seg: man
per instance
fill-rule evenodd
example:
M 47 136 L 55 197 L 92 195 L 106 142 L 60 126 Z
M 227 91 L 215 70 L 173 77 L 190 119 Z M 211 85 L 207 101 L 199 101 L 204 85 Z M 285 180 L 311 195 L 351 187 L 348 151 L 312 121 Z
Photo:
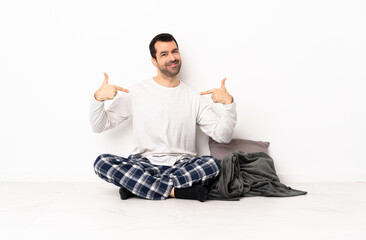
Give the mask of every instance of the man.
M 90 119 L 93 130 L 99 133 L 115 127 L 125 120 L 131 117 L 133 122 L 135 148 L 128 158 L 107 154 L 99 155 L 94 164 L 94 169 L 97 175 L 103 179 L 120 187 L 120 193 L 121 199 L 126 199 L 134 195 L 148 199 L 158 200 L 173 197 L 185 199 L 195 199 L 202 202 L 206 199 L 207 191 L 205 185 L 219 174 L 220 168 L 219 162 L 213 156 L 206 156 L 196 157 L 195 143 L 196 125 L 200 127 L 203 132 L 219 142 L 230 142 L 236 122 L 236 108 L 232 97 L 225 88 L 226 78 L 222 80 L 220 88 L 202 92 L 201 95 L 210 94 L 214 102 L 223 104 L 224 108 L 223 116 L 219 117 L 213 112 L 209 104 L 199 94 L 194 92 L 185 84 L 179 80 L 178 76 L 181 66 L 181 58 L 177 42 L 171 34 L 160 34 L 153 38 L 150 44 L 150 51 L 153 65 L 157 68 L 157 75 L 139 83 L 127 89 L 109 84 L 107 73 L 100 88 L 95 92 L 90 111 Z M 111 104 L 108 110 L 104 110 L 104 101 L 114 99 L 119 90 L 123 94 Z

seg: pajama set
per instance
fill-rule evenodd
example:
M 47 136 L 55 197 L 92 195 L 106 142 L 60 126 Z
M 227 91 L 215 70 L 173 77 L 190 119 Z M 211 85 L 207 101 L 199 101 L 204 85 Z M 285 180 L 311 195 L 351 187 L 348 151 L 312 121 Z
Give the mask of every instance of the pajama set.
M 171 88 L 162 86 L 156 83 L 151 77 L 129 88 L 130 93 L 121 93 L 121 96 L 114 100 L 106 111 L 103 103 L 92 98 L 90 110 L 90 120 L 93 131 L 99 133 L 115 127 L 128 118 L 132 118 L 134 141 L 134 148 L 131 155 L 127 158 L 109 154 L 101 154 L 94 163 L 94 169 L 97 175 L 106 181 L 127 189 L 134 194 L 143 198 L 155 200 L 167 199 L 173 187 L 178 188 L 184 188 L 189 187 L 198 182 L 207 183 L 218 175 L 220 170 L 220 163 L 213 156 L 202 156 L 198 157 L 195 148 L 196 126 L 200 127 L 203 132 L 218 142 L 225 143 L 230 142 L 236 122 L 236 109 L 235 102 L 223 106 L 223 116 L 218 116 L 211 107 L 211 99 L 199 95 L 182 82 L 176 87 Z

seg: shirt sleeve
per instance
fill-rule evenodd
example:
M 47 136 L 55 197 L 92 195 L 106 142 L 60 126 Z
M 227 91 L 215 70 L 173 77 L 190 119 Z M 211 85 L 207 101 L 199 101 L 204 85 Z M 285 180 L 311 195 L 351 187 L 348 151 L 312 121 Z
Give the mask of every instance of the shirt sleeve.
M 127 119 L 131 116 L 131 111 L 130 98 L 127 94 L 123 94 L 113 102 L 106 111 L 104 107 L 104 102 L 97 101 L 93 96 L 91 101 L 90 110 L 89 116 L 92 129 L 95 132 L 100 133 L 109 129 L 111 129 L 117 126 Z
M 222 104 L 223 108 L 223 113 L 221 117 L 213 110 L 210 104 L 207 100 L 200 96 L 199 110 L 198 112 L 197 123 L 200 128 L 204 133 L 212 138 L 216 141 L 222 143 L 228 143 L 231 141 L 237 120 L 236 105 L 235 101 L 230 104 Z

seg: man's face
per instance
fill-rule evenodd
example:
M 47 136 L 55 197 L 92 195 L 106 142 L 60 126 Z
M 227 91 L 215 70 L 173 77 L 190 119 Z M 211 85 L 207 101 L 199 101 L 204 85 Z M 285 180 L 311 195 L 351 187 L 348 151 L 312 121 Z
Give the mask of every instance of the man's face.
M 156 55 L 156 60 L 152 59 L 153 63 L 158 69 L 161 73 L 168 77 L 172 77 L 176 76 L 179 72 L 181 67 L 181 59 L 178 47 L 174 41 L 169 42 L 165 42 L 159 41 L 155 43 Z

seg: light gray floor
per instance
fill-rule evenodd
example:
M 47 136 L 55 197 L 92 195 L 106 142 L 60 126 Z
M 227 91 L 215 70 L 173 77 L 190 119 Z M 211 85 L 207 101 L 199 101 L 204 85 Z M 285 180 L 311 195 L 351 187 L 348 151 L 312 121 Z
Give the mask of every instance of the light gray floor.
M 261 197 L 243 198 L 239 201 L 209 201 L 202 203 L 196 201 L 173 199 L 162 201 L 153 201 L 134 198 L 123 201 L 119 199 L 118 188 L 106 182 L 96 183 L 0 183 L 0 238 L 5 240 L 12 239 L 145 239 L 250 239 L 366 239 L 366 183 L 301 183 L 286 184 L 293 188 L 308 191 L 308 195 L 288 198 L 269 198 Z

